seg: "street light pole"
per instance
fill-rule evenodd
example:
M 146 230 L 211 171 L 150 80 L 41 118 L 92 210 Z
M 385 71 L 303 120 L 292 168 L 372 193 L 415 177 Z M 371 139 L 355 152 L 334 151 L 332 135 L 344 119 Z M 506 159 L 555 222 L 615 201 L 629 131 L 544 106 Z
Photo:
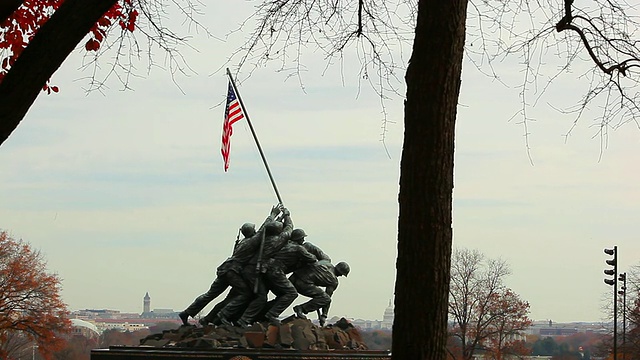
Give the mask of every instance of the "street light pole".
M 623 300 L 622 305 L 623 309 L 622 313 L 623 319 L 623 329 L 622 340 L 623 356 L 623 360 L 626 360 L 626 355 L 627 351 L 626 344 L 626 272 L 620 274 L 618 278 L 619 281 L 622 281 L 623 284 L 620 291 L 618 291 L 618 294 L 623 296 Z
M 614 246 L 613 249 L 604 249 L 605 254 L 613 256 L 613 259 L 606 260 L 606 263 L 614 268 L 604 270 L 604 274 L 612 276 L 612 278 L 604 279 L 604 281 L 606 284 L 614 287 L 613 296 L 614 315 L 613 326 L 613 359 L 617 360 L 617 294 L 617 280 L 618 276 L 617 271 L 617 246 Z

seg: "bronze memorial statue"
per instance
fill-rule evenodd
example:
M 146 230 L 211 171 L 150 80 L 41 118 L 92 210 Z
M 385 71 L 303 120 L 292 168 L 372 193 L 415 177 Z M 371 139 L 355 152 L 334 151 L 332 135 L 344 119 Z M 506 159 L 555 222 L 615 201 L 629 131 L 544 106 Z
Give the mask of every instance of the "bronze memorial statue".
M 338 276 L 348 276 L 350 269 L 346 261 L 332 265 L 331 258 L 315 245 L 304 240 L 307 235 L 303 229 L 294 229 L 289 210 L 280 204 L 272 207 L 269 215 L 257 231 L 252 223 L 243 223 L 235 243 L 232 255 L 217 268 L 216 278 L 207 292 L 199 296 L 183 311 L 178 314 L 184 326 L 189 324 L 188 317 L 194 317 L 206 306 L 230 287 L 232 287 L 225 299 L 216 304 L 210 312 L 199 320 L 200 325 L 233 325 L 246 328 L 257 322 L 267 321 L 271 324 L 278 324 L 281 313 L 293 303 L 299 294 L 312 299 L 293 308 L 296 317 L 306 319 L 306 313 L 317 311 L 320 326 L 325 326 L 332 295 L 338 286 Z M 272 301 L 266 301 L 269 291 L 276 297 Z M 241 240 L 240 233 L 245 237 Z
M 279 204 L 272 207 L 267 218 L 257 230 L 253 223 L 247 222 L 240 227 L 231 255 L 217 267 L 215 278 L 206 292 L 196 297 L 191 304 L 178 314 L 181 324 L 178 328 L 151 334 L 140 341 L 140 347 L 119 346 L 92 350 L 92 360 L 115 360 L 135 358 L 156 359 L 183 359 L 195 357 L 202 358 L 259 360 L 266 359 L 283 359 L 391 360 L 389 350 L 368 350 L 358 329 L 345 318 L 326 324 L 329 308 L 340 277 L 349 275 L 350 267 L 346 262 L 332 263 L 332 259 L 316 245 L 305 241 L 307 234 L 302 228 L 295 228 L 289 210 L 285 207 L 252 126 L 246 114 L 230 72 L 228 68 L 229 83 L 224 125 L 222 152 L 226 171 L 229 164 L 229 143 L 233 122 L 246 118 L 263 161 Z M 226 297 L 214 305 L 207 315 L 199 316 L 203 309 L 226 291 Z M 311 312 L 317 312 L 319 327 L 306 316 Z M 293 304 L 293 314 L 280 318 L 281 314 Z M 306 302 L 294 304 L 299 295 L 309 298 Z M 189 318 L 198 318 L 197 323 Z

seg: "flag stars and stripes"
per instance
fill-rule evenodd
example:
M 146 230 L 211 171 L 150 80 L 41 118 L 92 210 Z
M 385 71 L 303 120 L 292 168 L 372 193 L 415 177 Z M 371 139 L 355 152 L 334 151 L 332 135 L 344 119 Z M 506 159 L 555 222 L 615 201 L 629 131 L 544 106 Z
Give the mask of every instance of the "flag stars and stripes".
M 223 127 L 221 152 L 224 162 L 224 170 L 227 171 L 229 166 L 230 143 L 230 139 L 233 132 L 232 125 L 236 122 L 244 118 L 244 114 L 233 87 L 230 80 L 228 87 L 228 91 Z

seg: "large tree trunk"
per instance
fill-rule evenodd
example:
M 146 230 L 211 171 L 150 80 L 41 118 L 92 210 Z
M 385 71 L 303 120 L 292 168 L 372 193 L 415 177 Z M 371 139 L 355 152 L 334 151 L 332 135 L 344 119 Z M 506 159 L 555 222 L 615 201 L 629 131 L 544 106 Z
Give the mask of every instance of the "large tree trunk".
M 452 237 L 452 205 L 455 120 L 460 87 L 463 51 L 464 47 L 467 0 L 420 0 L 413 51 L 406 74 L 407 96 L 405 103 L 405 130 L 400 179 L 397 274 L 395 290 L 395 313 L 392 350 L 393 359 L 446 359 L 448 298 Z
M 118 0 L 66 0 L 52 16 L 42 27 L 21 54 L 0 85 L 0 146 L 15 129 L 26 114 L 47 81 L 102 15 L 115 4 Z
M 0 23 L 1 23 L 8 19 L 9 16 L 17 9 L 18 9 L 23 2 L 23 0 L 4 0 L 0 1 Z

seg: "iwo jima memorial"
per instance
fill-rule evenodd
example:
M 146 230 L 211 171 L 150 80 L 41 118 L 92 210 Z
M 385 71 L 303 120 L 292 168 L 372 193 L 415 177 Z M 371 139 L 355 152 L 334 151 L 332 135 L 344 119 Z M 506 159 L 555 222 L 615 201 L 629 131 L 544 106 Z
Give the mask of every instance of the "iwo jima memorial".
M 368 350 L 357 329 L 344 318 L 332 324 L 326 324 L 332 295 L 338 286 L 340 276 L 348 276 L 351 267 L 345 262 L 332 263 L 331 258 L 315 245 L 305 241 L 306 234 L 303 229 L 293 227 L 290 211 L 284 206 L 253 128 L 239 96 L 231 74 L 227 68 L 229 82 L 222 137 L 222 152 L 226 172 L 229 161 L 230 138 L 234 121 L 246 118 L 279 202 L 257 230 L 252 222 L 241 225 L 231 256 L 218 266 L 215 278 L 208 291 L 197 297 L 186 309 L 179 313 L 182 324 L 179 328 L 148 336 L 140 341 L 140 346 L 113 346 L 106 349 L 91 350 L 91 360 L 152 359 L 226 359 L 230 360 L 277 359 L 391 359 L 389 351 Z M 225 298 L 214 306 L 210 312 L 196 321 L 195 317 L 211 302 L 229 289 Z M 293 307 L 294 314 L 281 319 L 281 315 L 300 295 L 310 300 Z M 317 314 L 318 326 L 308 318 L 307 314 Z M 268 301 L 269 293 L 274 297 Z

